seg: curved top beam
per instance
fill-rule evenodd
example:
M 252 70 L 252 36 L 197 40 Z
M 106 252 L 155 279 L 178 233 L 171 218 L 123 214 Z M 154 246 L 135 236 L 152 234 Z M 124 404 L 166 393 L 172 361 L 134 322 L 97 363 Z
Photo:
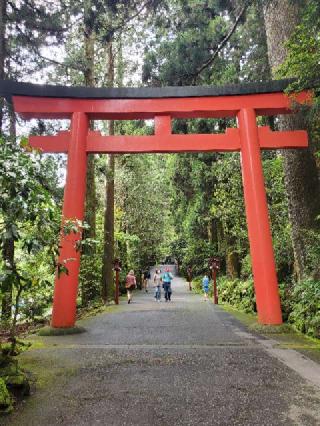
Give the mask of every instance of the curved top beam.
M 141 99 L 164 98 L 209 97 L 244 95 L 283 92 L 293 80 L 291 79 L 263 82 L 256 82 L 222 86 L 178 86 L 164 87 L 114 88 L 100 88 L 78 87 L 65 86 L 43 85 L 19 82 L 11 80 L 0 80 L 0 95 L 10 100 L 12 96 L 42 97 L 51 98 L 97 99 Z

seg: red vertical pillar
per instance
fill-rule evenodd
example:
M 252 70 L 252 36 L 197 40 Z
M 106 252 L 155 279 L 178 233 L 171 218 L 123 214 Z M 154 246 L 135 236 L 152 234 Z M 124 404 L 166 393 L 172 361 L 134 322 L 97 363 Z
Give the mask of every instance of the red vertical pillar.
M 71 126 L 71 136 L 68 151 L 67 173 L 64 193 L 63 212 L 63 222 L 77 219 L 82 221 L 84 217 L 84 210 L 86 186 L 86 167 L 87 163 L 86 144 L 88 129 L 88 119 L 86 114 L 78 112 L 74 112 L 72 117 Z M 80 263 L 80 253 L 76 249 L 75 245 L 81 238 L 81 232 L 66 234 L 61 233 L 59 263 L 67 267 L 68 273 L 60 272 L 60 276 L 56 275 L 55 282 L 52 321 L 52 327 L 65 328 L 74 326 L 76 315 L 76 302 L 78 286 L 78 278 Z
M 275 263 L 269 222 L 267 202 L 264 181 L 261 159 L 255 111 L 250 108 L 240 110 L 238 117 L 238 121 L 241 143 L 241 157 L 242 173 L 248 230 L 256 299 L 259 322 L 263 324 L 282 324 L 282 318 Z

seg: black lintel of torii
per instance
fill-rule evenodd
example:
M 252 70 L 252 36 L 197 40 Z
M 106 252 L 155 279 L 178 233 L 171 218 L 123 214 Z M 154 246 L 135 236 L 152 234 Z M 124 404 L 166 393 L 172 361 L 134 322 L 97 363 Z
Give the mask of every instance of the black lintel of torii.
M 106 88 L 108 87 L 97 88 L 74 86 L 46 85 L 21 82 L 10 80 L 0 80 L 0 95 L 11 101 L 12 96 L 42 97 L 51 98 L 97 99 L 133 99 L 178 98 L 210 97 L 248 95 L 270 93 L 284 92 L 294 80 L 292 79 L 284 79 L 262 82 L 252 82 L 239 84 L 220 86 L 181 86 L 159 87 L 134 87 Z

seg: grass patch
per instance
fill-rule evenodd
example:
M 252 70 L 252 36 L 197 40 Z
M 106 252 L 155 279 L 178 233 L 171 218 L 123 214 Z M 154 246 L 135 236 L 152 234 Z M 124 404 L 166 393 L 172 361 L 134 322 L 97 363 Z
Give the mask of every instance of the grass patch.
M 318 345 L 311 342 L 300 343 L 298 342 L 288 342 L 286 343 L 279 343 L 277 346 L 277 347 L 285 349 L 314 349 L 319 350 L 319 354 L 320 352 L 320 347 L 319 343 Z
M 221 304 L 218 305 L 224 310 L 232 315 L 241 322 L 245 325 L 249 327 L 253 326 L 258 325 L 257 317 L 258 316 L 252 313 L 246 313 L 237 309 L 230 305 L 225 303 Z
M 243 312 L 238 310 L 231 306 L 223 303 L 220 307 L 233 316 L 248 328 L 248 330 L 264 336 L 271 338 L 277 342 L 275 346 L 281 349 L 293 349 L 307 356 L 316 362 L 320 363 L 320 343 L 319 339 L 307 336 L 296 330 L 290 325 L 286 323 L 278 326 L 272 325 L 263 325 L 258 323 L 257 315 Z
M 28 349 L 33 350 L 33 349 L 37 350 L 38 349 L 42 349 L 47 347 L 42 340 L 36 340 L 28 339 L 24 339 L 23 342 L 28 345 L 29 345 Z
M 291 333 L 295 333 L 291 326 L 287 324 L 275 325 L 265 325 L 257 323 L 249 326 L 249 329 L 258 333 L 263 334 L 273 334 L 271 335 L 278 334 Z

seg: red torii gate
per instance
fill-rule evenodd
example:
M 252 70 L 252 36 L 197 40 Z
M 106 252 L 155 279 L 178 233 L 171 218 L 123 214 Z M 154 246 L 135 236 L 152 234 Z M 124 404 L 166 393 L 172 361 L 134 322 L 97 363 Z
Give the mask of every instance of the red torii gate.
M 106 89 L 54 86 L 44 86 L 0 80 L 0 94 L 13 100 L 14 110 L 24 119 L 38 118 L 71 119 L 70 131 L 59 132 L 57 136 L 30 136 L 29 141 L 31 146 L 48 153 L 68 152 L 67 172 L 63 208 L 63 220 L 83 220 L 85 199 L 87 153 L 158 153 L 240 151 L 244 194 L 257 307 L 259 321 L 264 324 L 282 324 L 282 319 L 276 272 L 269 221 L 260 149 L 301 148 L 308 146 L 307 133 L 303 130 L 274 132 L 267 127 L 257 127 L 256 116 L 293 113 L 292 100 L 282 92 L 289 85 L 287 80 L 277 81 L 220 87 L 189 87 Z M 61 247 L 59 262 L 67 267 L 68 273 L 56 274 L 55 283 L 52 322 L 52 327 L 63 328 L 71 327 L 75 324 L 80 256 L 75 244 L 82 238 L 80 234 L 63 236 L 61 232 Z M 237 117 L 239 128 L 228 128 L 225 134 L 171 134 L 171 118 L 200 118 Z M 155 131 L 153 136 L 103 136 L 98 132 L 89 130 L 89 120 L 121 120 L 127 119 L 154 119 Z M 310 100 L 310 93 L 302 92 L 294 97 L 294 102 L 305 103 Z

